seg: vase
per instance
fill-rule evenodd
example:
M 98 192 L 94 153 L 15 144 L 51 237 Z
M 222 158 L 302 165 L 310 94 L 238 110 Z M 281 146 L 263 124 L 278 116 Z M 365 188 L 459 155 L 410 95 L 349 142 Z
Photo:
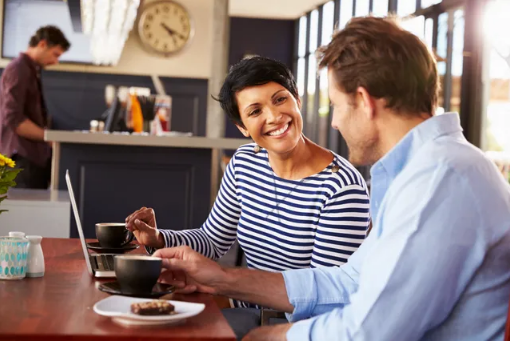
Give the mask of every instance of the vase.
M 28 249 L 27 277 L 40 277 L 44 276 L 45 270 L 45 266 L 44 257 L 41 245 L 42 236 L 32 236 L 34 235 L 26 237 L 30 243 Z
M 29 241 L 23 237 L 0 237 L 0 279 L 5 280 L 12 280 L 21 279 L 26 276 Z

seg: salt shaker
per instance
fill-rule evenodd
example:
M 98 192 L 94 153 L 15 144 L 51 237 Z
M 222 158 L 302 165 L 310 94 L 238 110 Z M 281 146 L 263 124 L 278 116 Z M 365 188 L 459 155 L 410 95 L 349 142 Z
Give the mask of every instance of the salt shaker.
M 44 276 L 45 270 L 45 266 L 44 257 L 41 245 L 42 236 L 28 235 L 30 236 L 26 236 L 29 242 L 28 254 L 27 273 L 27 277 L 40 277 Z

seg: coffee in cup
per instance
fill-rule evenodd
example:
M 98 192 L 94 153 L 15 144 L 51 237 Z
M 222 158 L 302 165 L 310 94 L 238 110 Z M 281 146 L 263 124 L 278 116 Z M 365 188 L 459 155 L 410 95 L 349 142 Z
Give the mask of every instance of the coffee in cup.
M 121 289 L 122 293 L 130 295 L 141 296 L 146 296 L 151 293 L 155 284 L 156 284 L 161 272 L 162 262 L 161 258 L 144 255 L 118 255 L 120 256 L 115 256 L 114 263 L 115 274 Z
M 120 248 L 128 244 L 132 241 L 134 237 L 131 231 L 127 230 L 125 223 L 99 223 L 95 225 L 96 236 L 101 247 L 110 248 Z

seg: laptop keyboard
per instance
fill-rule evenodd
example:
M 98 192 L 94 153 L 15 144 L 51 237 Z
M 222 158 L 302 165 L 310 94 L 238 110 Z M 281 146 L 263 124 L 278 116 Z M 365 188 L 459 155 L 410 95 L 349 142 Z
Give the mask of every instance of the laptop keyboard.
M 111 255 L 96 255 L 92 257 L 97 266 L 97 270 L 102 271 L 114 271 L 114 256 L 110 254 Z
M 114 259 L 112 255 L 101 255 L 101 256 L 105 270 L 112 271 L 114 270 Z

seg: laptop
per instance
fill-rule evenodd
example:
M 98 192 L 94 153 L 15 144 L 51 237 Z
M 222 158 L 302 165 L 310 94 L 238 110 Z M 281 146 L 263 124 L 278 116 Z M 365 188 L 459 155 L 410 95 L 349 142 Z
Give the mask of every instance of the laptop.
M 89 254 L 81 223 L 73 190 L 68 170 L 66 170 L 66 174 L 65 176 L 70 198 L 74 217 L 75 217 L 76 224 L 85 258 L 88 271 L 94 277 L 102 278 L 109 277 L 115 277 L 114 266 L 114 256 L 117 254 Z

